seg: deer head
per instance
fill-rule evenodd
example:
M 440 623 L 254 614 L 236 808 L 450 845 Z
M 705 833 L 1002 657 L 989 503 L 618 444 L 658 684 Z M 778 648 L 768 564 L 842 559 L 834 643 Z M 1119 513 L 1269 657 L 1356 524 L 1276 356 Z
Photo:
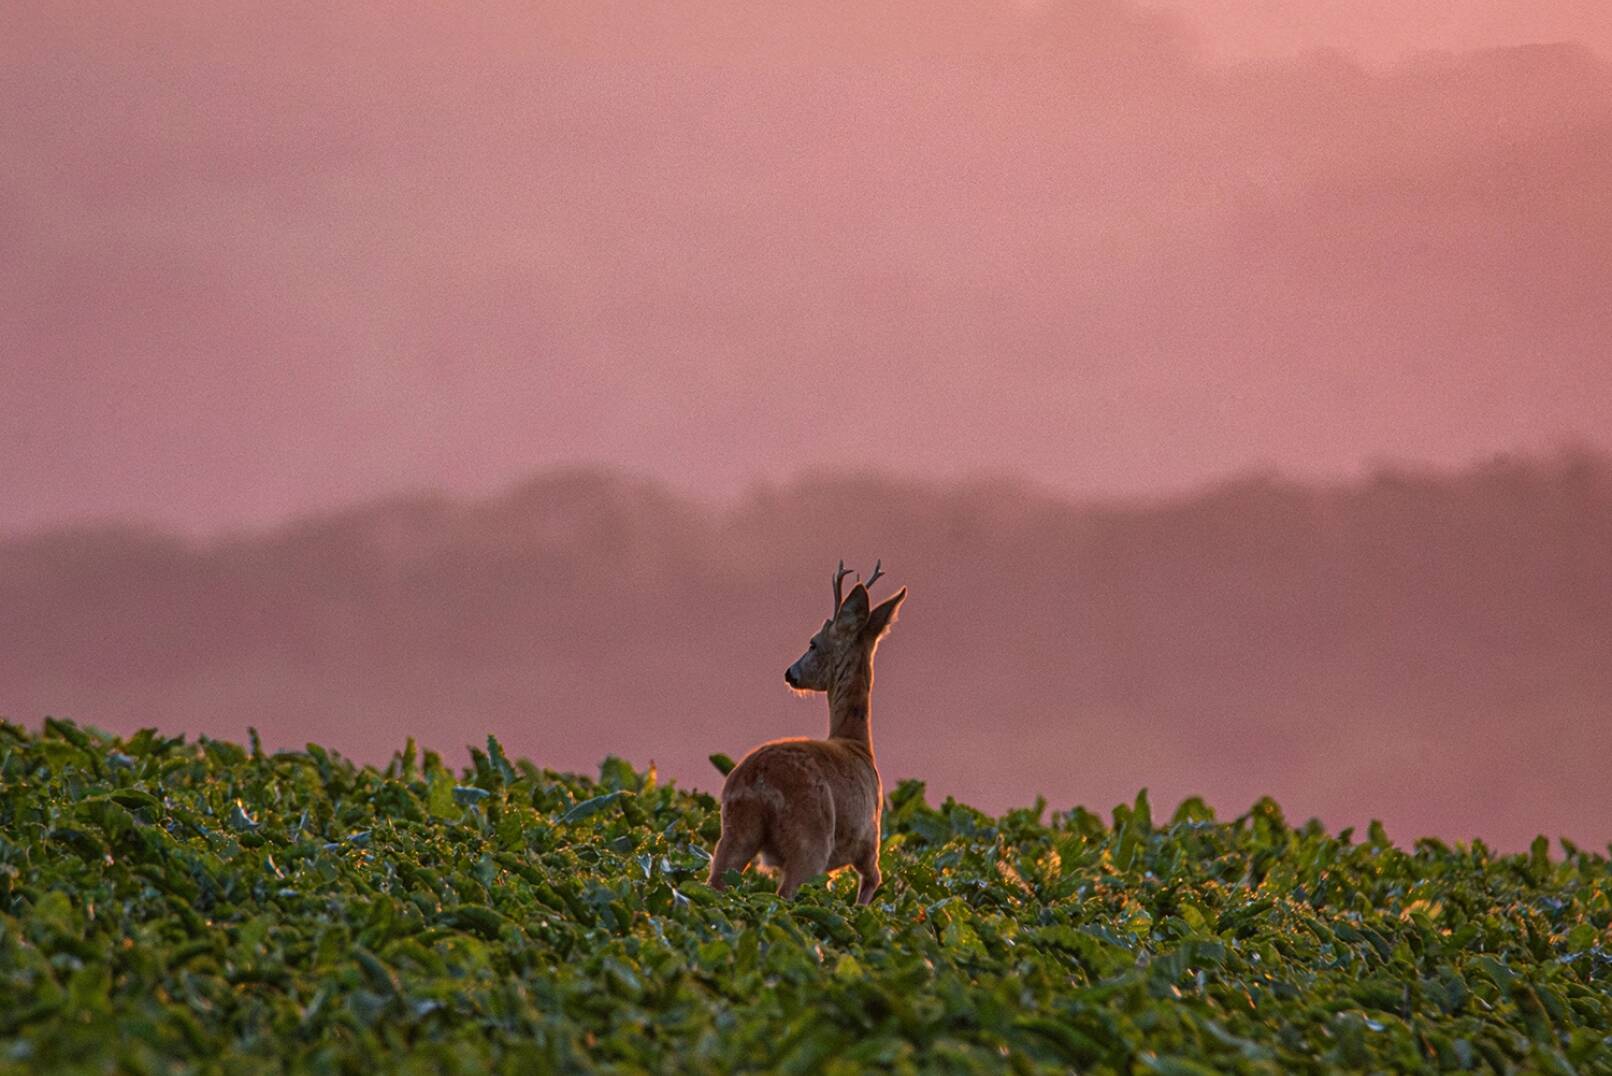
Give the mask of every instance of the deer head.
M 799 691 L 828 691 L 837 676 L 860 665 L 859 657 L 870 661 L 879 641 L 888 630 L 907 592 L 904 588 L 877 606 L 870 608 L 869 588 L 883 573 L 880 561 L 866 582 L 856 582 L 849 595 L 841 597 L 843 580 L 849 572 L 841 561 L 833 577 L 834 613 L 811 638 L 806 652 L 784 672 L 786 684 Z

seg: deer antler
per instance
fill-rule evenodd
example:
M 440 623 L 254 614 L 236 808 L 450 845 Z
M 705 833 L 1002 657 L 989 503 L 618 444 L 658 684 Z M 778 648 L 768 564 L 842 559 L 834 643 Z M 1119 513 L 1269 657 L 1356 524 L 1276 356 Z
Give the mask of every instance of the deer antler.
M 865 587 L 870 590 L 875 581 L 883 574 L 881 566 L 883 561 L 876 561 L 875 568 L 864 584 Z
M 837 614 L 843 600 L 842 595 L 842 584 L 845 576 L 852 572 L 845 567 L 841 559 L 833 578 L 834 606 L 833 612 Z

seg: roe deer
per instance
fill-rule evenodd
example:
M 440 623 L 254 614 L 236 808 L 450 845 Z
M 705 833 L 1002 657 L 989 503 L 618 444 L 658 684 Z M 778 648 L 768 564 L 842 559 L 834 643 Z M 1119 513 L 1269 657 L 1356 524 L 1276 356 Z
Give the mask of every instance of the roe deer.
M 726 777 L 721 798 L 721 834 L 711 865 L 709 884 L 721 890 L 727 870 L 744 870 L 759 851 L 764 863 L 780 868 L 779 895 L 788 900 L 803 883 L 824 872 L 849 865 L 861 876 L 857 903 L 868 904 L 881 882 L 879 864 L 882 782 L 876 767 L 870 730 L 874 651 L 907 594 L 905 588 L 870 611 L 868 589 L 882 573 L 879 563 L 865 585 L 859 581 L 842 601 L 842 582 L 847 573 L 842 561 L 833 577 L 834 613 L 811 639 L 806 653 L 785 671 L 785 681 L 792 689 L 827 692 L 830 715 L 828 739 L 789 738 L 770 741 L 751 750 Z

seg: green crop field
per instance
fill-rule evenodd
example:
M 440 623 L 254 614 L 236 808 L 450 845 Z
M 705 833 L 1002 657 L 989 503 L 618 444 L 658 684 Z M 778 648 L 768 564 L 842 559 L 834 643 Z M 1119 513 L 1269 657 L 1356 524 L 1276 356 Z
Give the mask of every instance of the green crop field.
M 1144 794 L 1105 818 L 1031 808 L 992 818 L 957 803 L 930 805 L 916 782 L 894 789 L 886 818 L 885 885 L 868 909 L 853 906 L 854 876 L 816 882 L 788 905 L 755 873 L 722 894 L 702 881 L 719 822 L 715 802 L 608 758 L 596 778 L 552 772 L 509 759 L 491 739 L 461 774 L 410 744 L 384 769 L 357 767 L 316 747 L 282 753 L 142 732 L 125 740 L 52 720 L 38 734 L 0 723 L 0 1071 L 727 1071 L 1060 1071 L 1184 1073 L 1447 1069 L 1612 1072 L 1612 875 L 1605 857 L 1568 846 L 1503 857 L 1479 845 L 1392 847 L 1377 827 L 1362 840 L 1288 824 L 1271 801 L 1221 823 L 1197 800 L 1155 817 Z

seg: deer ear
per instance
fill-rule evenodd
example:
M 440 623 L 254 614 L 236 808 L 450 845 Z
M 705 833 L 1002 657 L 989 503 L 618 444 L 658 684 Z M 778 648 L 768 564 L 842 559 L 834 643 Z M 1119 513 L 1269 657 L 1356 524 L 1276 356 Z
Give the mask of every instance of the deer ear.
M 859 633 L 867 621 L 869 614 L 869 603 L 867 589 L 862 583 L 857 583 L 843 601 L 834 619 L 834 625 L 837 630 L 853 635 Z
M 872 610 L 862 631 L 863 635 L 876 641 L 884 635 L 896 618 L 897 611 L 907 595 L 907 591 L 904 586 L 901 590 Z

